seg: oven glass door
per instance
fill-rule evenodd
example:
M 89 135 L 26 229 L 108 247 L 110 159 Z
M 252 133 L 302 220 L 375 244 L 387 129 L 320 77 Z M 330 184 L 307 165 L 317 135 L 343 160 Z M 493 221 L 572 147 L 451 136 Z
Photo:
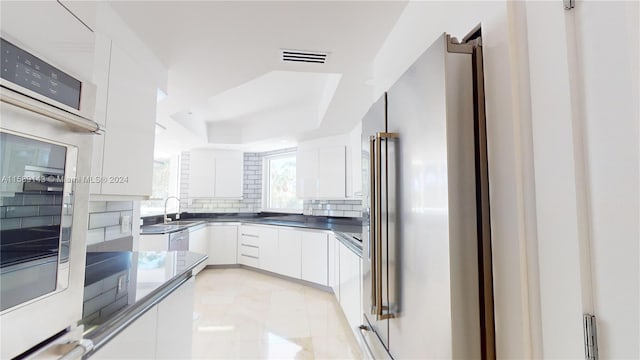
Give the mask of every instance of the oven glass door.
M 72 217 L 72 194 L 77 156 L 77 148 L 73 146 L 58 144 L 33 137 L 11 133 L 2 130 L 0 136 L 0 312 L 7 312 L 40 298 L 63 290 L 68 287 L 69 271 L 69 251 Z

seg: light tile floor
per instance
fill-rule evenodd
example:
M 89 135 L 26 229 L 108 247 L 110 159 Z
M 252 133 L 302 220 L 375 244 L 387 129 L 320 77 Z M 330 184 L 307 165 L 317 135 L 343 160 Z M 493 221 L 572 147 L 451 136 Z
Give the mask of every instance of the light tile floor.
M 233 268 L 229 269 L 204 269 L 196 278 L 193 343 L 193 358 L 198 359 L 362 359 L 362 354 L 333 294 L 250 270 Z

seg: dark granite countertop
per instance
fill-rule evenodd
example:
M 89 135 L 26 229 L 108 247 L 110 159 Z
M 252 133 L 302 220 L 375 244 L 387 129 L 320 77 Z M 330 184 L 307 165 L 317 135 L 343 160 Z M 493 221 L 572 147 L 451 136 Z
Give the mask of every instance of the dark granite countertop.
M 166 252 L 91 252 L 87 253 L 83 307 L 83 318 L 78 322 L 85 327 L 84 338 L 93 341 L 94 350 L 84 355 L 85 359 L 116 335 L 123 329 L 185 282 L 191 277 L 192 269 L 207 259 L 206 255 L 183 251 L 168 251 Z
M 180 231 L 190 227 L 200 225 L 204 223 L 231 222 L 266 225 L 283 226 L 322 230 L 326 230 L 356 235 L 357 238 L 362 230 L 362 223 L 360 219 L 356 218 L 342 218 L 279 214 L 226 214 L 204 213 L 181 213 L 180 220 L 167 224 L 157 224 L 150 221 L 145 221 L 146 225 L 141 227 L 141 234 L 165 234 Z

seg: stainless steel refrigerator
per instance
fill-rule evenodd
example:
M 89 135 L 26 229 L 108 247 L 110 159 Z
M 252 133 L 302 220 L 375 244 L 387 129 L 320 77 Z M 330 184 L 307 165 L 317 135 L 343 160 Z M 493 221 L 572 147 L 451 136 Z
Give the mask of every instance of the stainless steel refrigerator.
M 362 131 L 364 175 L 363 189 L 365 209 L 363 229 L 363 322 L 361 334 L 374 358 L 418 359 L 447 358 L 495 358 L 494 348 L 488 191 L 481 38 L 479 27 L 460 42 L 445 34 L 438 38 L 371 108 L 363 119 Z

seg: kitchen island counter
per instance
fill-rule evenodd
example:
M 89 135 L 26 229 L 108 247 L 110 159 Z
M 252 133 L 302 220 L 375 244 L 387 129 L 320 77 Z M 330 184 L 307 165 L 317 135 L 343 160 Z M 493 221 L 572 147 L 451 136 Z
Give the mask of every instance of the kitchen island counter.
M 79 322 L 85 329 L 83 337 L 93 343 L 93 349 L 85 354 L 84 358 L 89 357 L 149 310 L 176 290 L 191 278 L 193 269 L 207 259 L 206 255 L 183 251 L 169 251 L 165 252 L 91 252 L 87 253 L 83 307 L 83 317 Z

